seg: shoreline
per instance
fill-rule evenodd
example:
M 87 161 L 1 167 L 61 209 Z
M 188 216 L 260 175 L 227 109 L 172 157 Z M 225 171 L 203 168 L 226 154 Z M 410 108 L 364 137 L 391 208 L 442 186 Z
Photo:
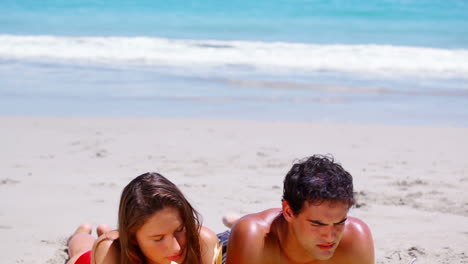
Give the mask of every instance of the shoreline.
M 204 224 L 216 232 L 225 231 L 221 218 L 226 212 L 245 214 L 280 205 L 282 180 L 294 160 L 315 154 L 331 154 L 353 175 L 359 206 L 352 209 L 350 215 L 359 217 L 370 226 L 375 240 L 376 263 L 408 263 L 414 256 L 422 263 L 450 263 L 468 261 L 464 246 L 468 243 L 468 195 L 465 191 L 468 187 L 468 144 L 466 127 L 429 126 L 411 126 L 281 121 L 259 121 L 239 120 L 135 117 L 57 117 L 0 115 L 0 121 L 5 129 L 0 130 L 0 157 L 3 161 L 0 189 L 0 240 L 5 247 L 1 260 L 6 263 L 40 263 L 63 264 L 65 256 L 65 241 L 79 223 L 87 221 L 93 224 L 106 223 L 112 227 L 116 227 L 117 207 L 121 189 L 134 177 L 148 171 L 157 171 L 176 183 L 203 217 Z
M 142 119 L 152 118 L 161 119 L 225 120 L 238 121 L 301 123 L 313 123 L 390 126 L 403 126 L 418 127 L 422 126 L 453 127 L 468 128 L 468 113 L 464 108 L 464 97 L 452 101 L 455 97 L 445 98 L 423 98 L 409 107 L 405 101 L 393 101 L 383 97 L 378 101 L 372 102 L 371 97 L 364 100 L 355 97 L 352 101 L 333 101 L 333 97 L 324 97 L 315 102 L 301 101 L 280 102 L 270 101 L 205 101 L 199 100 L 141 99 L 129 98 L 123 99 L 107 98 L 69 97 L 49 98 L 40 96 L 29 98 L 13 96 L 0 96 L 0 116 L 8 116 L 44 118 L 51 117 L 65 118 L 69 117 L 78 118 L 108 118 L 115 119 L 119 118 Z M 444 105 L 451 105 L 445 109 Z M 342 98 L 336 94 L 337 99 Z

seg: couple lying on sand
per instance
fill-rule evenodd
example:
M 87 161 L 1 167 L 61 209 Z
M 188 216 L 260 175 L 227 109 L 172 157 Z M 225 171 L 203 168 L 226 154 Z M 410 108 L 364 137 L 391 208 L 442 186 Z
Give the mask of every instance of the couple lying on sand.
M 352 176 L 328 156 L 315 155 L 293 165 L 284 180 L 282 203 L 282 207 L 244 216 L 235 221 L 228 221 L 227 225 L 232 227 L 230 231 L 217 235 L 207 228 L 200 225 L 198 214 L 175 185 L 164 177 L 156 173 L 147 173 L 139 176 L 130 182 L 124 189 L 121 196 L 118 219 L 118 230 L 112 230 L 106 225 L 97 226 L 98 240 L 91 235 L 91 226 L 84 224 L 80 225 L 68 241 L 69 264 L 169 264 L 173 262 L 181 264 L 206 264 L 221 263 L 221 254 L 218 245 L 223 244 L 223 263 L 232 264 L 293 264 L 297 263 L 374 264 L 374 248 L 371 233 L 366 224 L 357 218 L 347 216 L 350 207 L 354 204 Z

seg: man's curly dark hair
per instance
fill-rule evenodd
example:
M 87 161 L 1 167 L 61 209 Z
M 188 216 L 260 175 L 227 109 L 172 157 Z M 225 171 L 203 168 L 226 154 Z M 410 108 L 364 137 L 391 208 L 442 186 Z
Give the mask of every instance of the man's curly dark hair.
M 324 201 L 337 201 L 346 203 L 351 207 L 355 202 L 353 194 L 353 180 L 351 174 L 344 170 L 342 166 L 334 161 L 333 157 L 329 155 L 313 155 L 294 164 L 285 177 L 283 191 L 283 200 L 288 202 L 295 215 L 299 214 L 304 205 L 304 202 L 307 201 L 312 204 L 318 204 Z

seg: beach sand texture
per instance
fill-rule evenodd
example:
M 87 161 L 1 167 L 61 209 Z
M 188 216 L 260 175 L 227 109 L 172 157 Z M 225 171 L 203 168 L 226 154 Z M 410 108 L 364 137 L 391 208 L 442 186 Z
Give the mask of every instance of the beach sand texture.
M 0 158 L 2 162 L 0 180 L 0 263 L 62 264 L 66 261 L 65 241 L 77 225 L 85 221 L 95 224 L 104 223 L 116 227 L 118 200 L 123 187 L 136 176 L 149 171 L 159 172 L 176 183 L 203 216 L 204 224 L 218 233 L 225 230 L 221 220 L 223 214 L 230 212 L 245 214 L 272 207 L 280 206 L 283 178 L 295 159 L 312 155 L 331 153 L 354 177 L 358 203 L 349 214 L 362 218 L 371 228 L 375 240 L 376 263 L 407 263 L 417 257 L 416 263 L 468 263 L 468 138 L 468 128 L 395 126 L 277 122 L 140 118 L 58 117 L 36 117 L 2 116 L 0 134 Z

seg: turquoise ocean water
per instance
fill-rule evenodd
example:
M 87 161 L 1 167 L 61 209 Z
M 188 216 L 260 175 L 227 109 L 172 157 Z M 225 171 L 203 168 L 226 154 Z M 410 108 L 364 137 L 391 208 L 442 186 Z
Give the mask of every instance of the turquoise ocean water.
M 370 123 L 431 124 L 468 126 L 468 1 L 454 0 L 354 0 L 222 1 L 54 0 L 2 0 L 0 4 L 0 114 L 107 115 L 325 121 Z

